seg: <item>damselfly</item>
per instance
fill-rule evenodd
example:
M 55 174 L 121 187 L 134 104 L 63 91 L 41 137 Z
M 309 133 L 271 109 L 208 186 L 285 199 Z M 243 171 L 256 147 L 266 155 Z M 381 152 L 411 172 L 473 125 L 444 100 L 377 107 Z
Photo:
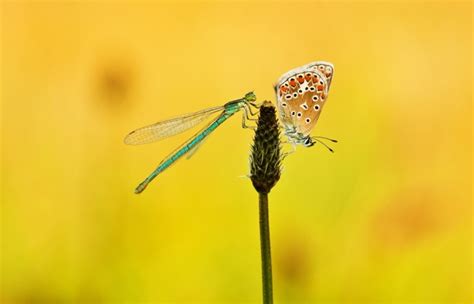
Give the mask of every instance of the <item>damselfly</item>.
M 156 176 L 168 168 L 179 159 L 186 154 L 191 155 L 200 145 L 204 139 L 220 125 L 230 117 L 243 108 L 242 126 L 247 128 L 245 121 L 249 118 L 249 114 L 253 114 L 250 107 L 259 108 L 256 104 L 256 97 L 253 92 L 249 92 L 242 98 L 228 102 L 222 106 L 214 107 L 160 122 L 134 130 L 125 137 L 124 142 L 130 145 L 146 144 L 179 134 L 195 126 L 213 114 L 221 112 L 214 120 L 180 146 L 164 159 L 158 166 L 143 182 L 139 184 L 135 190 L 136 194 L 141 193 Z

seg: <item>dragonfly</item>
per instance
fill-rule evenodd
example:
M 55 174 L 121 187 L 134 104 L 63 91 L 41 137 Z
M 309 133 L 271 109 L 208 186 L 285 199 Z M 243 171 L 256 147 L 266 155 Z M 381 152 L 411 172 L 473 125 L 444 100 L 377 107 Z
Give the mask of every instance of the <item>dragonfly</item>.
M 217 128 L 225 121 L 239 111 L 243 109 L 242 122 L 242 128 L 252 128 L 246 125 L 246 120 L 253 120 L 248 115 L 255 115 L 251 108 L 259 109 L 259 106 L 256 102 L 256 96 L 253 92 L 249 92 L 242 98 L 230 101 L 221 106 L 213 107 L 160 122 L 137 129 L 129 133 L 124 140 L 125 144 L 132 145 L 148 144 L 166 138 L 179 134 L 201 123 L 212 115 L 221 112 L 218 116 L 197 133 L 186 141 L 161 161 L 154 171 L 141 182 L 135 189 L 135 193 L 138 194 L 144 191 L 149 183 L 178 160 L 185 155 L 191 156 L 199 148 L 203 141 Z

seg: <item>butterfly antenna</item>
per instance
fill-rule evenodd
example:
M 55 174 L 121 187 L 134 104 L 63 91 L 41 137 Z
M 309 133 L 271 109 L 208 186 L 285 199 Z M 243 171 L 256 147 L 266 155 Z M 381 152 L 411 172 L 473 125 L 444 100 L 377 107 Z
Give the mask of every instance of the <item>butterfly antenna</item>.
M 319 138 L 321 139 L 325 139 L 335 143 L 339 142 L 337 140 L 322 136 L 316 136 L 312 138 L 315 139 L 319 139 Z
M 313 137 L 312 139 L 318 142 L 327 148 L 330 152 L 334 153 L 334 150 L 325 143 L 317 138 Z

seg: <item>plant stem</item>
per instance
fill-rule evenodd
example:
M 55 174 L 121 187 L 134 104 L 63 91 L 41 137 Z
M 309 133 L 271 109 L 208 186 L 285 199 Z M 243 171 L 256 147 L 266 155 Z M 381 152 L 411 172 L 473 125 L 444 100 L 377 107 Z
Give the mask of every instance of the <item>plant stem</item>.
M 263 304 L 269 304 L 273 303 L 272 280 L 271 252 L 270 243 L 269 219 L 268 206 L 268 193 L 259 193 L 259 213 L 260 235 L 261 249 L 262 271 L 262 278 L 263 300 Z
M 271 102 L 265 100 L 260 107 L 259 111 L 259 115 L 250 157 L 250 176 L 253 186 L 259 194 L 259 216 L 262 266 L 262 278 L 263 300 L 264 304 L 273 304 L 272 278 L 271 255 L 270 240 L 268 202 L 268 194 L 278 181 L 281 175 L 281 161 L 280 132 L 275 109 Z

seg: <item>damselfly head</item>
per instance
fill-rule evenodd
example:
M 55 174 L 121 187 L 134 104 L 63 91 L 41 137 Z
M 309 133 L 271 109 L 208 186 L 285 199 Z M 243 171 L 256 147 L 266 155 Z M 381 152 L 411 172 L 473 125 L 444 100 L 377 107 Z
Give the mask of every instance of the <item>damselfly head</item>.
M 310 147 L 315 143 L 308 141 L 309 135 L 317 122 L 323 107 L 326 102 L 334 71 L 334 66 L 330 63 L 321 61 L 317 61 L 292 70 L 284 74 L 278 81 L 275 87 L 277 98 L 277 106 L 281 120 L 286 130 L 293 130 L 286 133 L 290 141 Z
M 244 98 L 246 101 L 251 102 L 256 101 L 256 94 L 255 96 L 254 92 L 250 92 L 246 94 Z

